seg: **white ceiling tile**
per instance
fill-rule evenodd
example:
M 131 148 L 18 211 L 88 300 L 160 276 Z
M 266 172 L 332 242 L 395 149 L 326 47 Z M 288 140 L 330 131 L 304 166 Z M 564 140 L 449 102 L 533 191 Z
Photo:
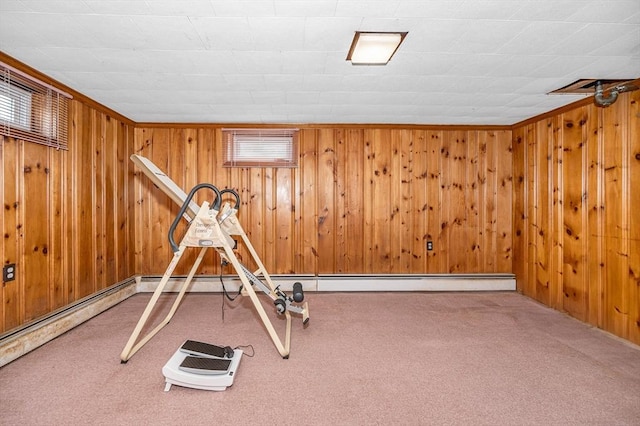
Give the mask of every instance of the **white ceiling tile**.
M 541 55 L 560 40 L 571 37 L 583 28 L 586 24 L 582 23 L 546 22 L 532 22 L 522 28 L 520 32 L 497 49 L 497 52 L 502 54 L 525 55 Z
M 528 22 L 553 21 L 567 21 L 570 16 L 575 14 L 577 10 L 585 6 L 585 0 L 558 0 L 554 1 L 519 1 L 519 8 L 510 18 L 516 20 L 520 20 Z
M 574 13 L 567 17 L 567 21 L 594 23 L 619 23 L 624 21 L 628 16 L 636 14 L 640 11 L 640 1 L 634 0 L 615 0 L 615 7 L 612 7 L 612 0 L 599 0 L 597 1 L 585 1 Z
M 629 25 L 603 24 L 598 23 L 594 24 L 588 24 L 575 33 L 560 40 L 549 47 L 544 53 L 548 54 L 571 55 L 590 54 L 613 40 L 617 39 L 631 32 L 636 32 L 637 28 Z
M 249 22 L 246 17 L 227 17 L 223 18 L 213 17 L 197 17 L 190 20 L 203 43 L 206 49 L 213 50 L 254 50 L 254 44 L 253 37 L 250 29 Z
M 223 122 L 334 122 L 438 124 L 511 124 L 574 101 L 576 96 L 553 97 L 546 93 L 580 78 L 638 78 L 640 67 L 640 4 L 637 0 L 595 1 L 571 0 L 313 0 L 309 1 L 149 0 L 17 1 L 0 1 L 0 50 L 136 121 Z M 355 31 L 410 31 L 388 66 L 355 66 L 345 60 L 353 35 Z
M 303 1 L 297 0 L 273 0 L 275 12 L 276 16 L 304 17 L 314 16 L 317 17 L 331 17 L 336 15 L 337 0 L 307 0 Z
M 243 17 L 250 16 L 254 17 L 275 16 L 275 10 L 273 1 L 250 0 L 247 1 L 243 0 L 232 1 L 224 0 L 212 0 L 211 2 L 216 16 L 225 17 Z

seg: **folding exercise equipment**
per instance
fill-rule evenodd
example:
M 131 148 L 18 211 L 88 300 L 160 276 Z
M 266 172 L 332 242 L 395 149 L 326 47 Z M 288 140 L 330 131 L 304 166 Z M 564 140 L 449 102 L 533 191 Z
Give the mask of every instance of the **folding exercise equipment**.
M 122 363 L 127 361 L 171 320 L 198 269 L 207 249 L 212 248 L 218 252 L 223 262 L 231 263 L 242 283 L 242 295 L 248 295 L 261 320 L 278 351 L 283 358 L 288 358 L 290 351 L 291 323 L 291 312 L 302 315 L 303 324 L 307 324 L 309 320 L 308 302 L 302 304 L 304 297 L 301 283 L 295 283 L 293 287 L 293 297 L 289 296 L 274 284 L 238 220 L 237 213 L 241 200 L 235 191 L 228 189 L 221 191 L 213 185 L 204 183 L 195 186 L 188 195 L 147 158 L 134 154 L 131 159 L 151 181 L 181 207 L 169 230 L 168 238 L 174 254 L 160 282 L 132 333 L 121 354 Z M 158 300 L 183 254 L 188 247 L 199 247 L 200 251 L 191 268 L 167 316 L 154 328 L 138 341 L 140 334 L 147 322 Z M 254 285 L 270 297 L 275 306 L 277 313 L 285 316 L 286 324 L 284 341 L 280 339 L 254 289 Z M 233 249 L 235 242 L 232 236 L 238 236 L 245 245 L 258 269 L 253 273 L 238 260 Z M 213 191 L 215 198 L 212 204 L 205 200 L 200 207 L 193 199 L 194 195 L 203 188 Z M 175 241 L 174 234 L 181 218 L 186 218 L 189 224 L 184 236 L 178 245 Z M 229 202 L 225 202 L 221 210 L 222 198 L 226 193 L 235 197 L 235 206 L 231 206 Z

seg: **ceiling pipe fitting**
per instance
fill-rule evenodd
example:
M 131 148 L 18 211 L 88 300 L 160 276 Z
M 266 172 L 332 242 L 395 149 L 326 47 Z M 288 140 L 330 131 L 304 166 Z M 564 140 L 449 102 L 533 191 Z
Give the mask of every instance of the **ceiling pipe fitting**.
M 605 97 L 602 82 L 598 80 L 596 83 L 595 90 L 594 100 L 596 105 L 603 107 L 607 107 L 614 103 L 617 99 L 619 93 L 616 87 L 610 90 L 608 96 Z

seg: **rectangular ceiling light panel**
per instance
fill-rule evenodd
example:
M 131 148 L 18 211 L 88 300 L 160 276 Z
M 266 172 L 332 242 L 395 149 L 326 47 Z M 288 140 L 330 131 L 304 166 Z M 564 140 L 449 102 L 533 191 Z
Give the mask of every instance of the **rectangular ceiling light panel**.
M 346 59 L 354 65 L 386 65 L 394 54 L 406 36 L 408 32 L 356 32 Z

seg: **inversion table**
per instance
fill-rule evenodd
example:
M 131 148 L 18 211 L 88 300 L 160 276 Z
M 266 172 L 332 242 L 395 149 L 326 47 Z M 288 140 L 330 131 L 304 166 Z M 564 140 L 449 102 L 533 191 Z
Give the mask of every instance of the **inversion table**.
M 242 295 L 248 295 L 268 333 L 281 356 L 286 359 L 290 352 L 291 322 L 291 312 L 302 315 L 303 324 L 307 324 L 309 320 L 308 302 L 303 302 L 304 297 L 301 283 L 295 283 L 293 287 L 293 297 L 287 295 L 274 284 L 238 220 L 237 213 L 240 203 L 239 195 L 231 189 L 219 190 L 212 184 L 200 184 L 195 186 L 188 195 L 151 161 L 143 156 L 132 154 L 131 159 L 154 184 L 182 208 L 169 229 L 169 239 L 174 255 L 131 335 L 121 354 L 121 361 L 126 362 L 171 320 L 209 248 L 216 249 L 223 262 L 231 263 L 242 283 Z M 147 322 L 157 302 L 180 259 L 188 247 L 199 247 L 200 251 L 191 268 L 167 316 L 147 334 L 139 339 L 140 334 Z M 265 293 L 273 302 L 278 314 L 283 314 L 286 320 L 285 337 L 281 340 L 257 295 L 254 286 Z M 239 261 L 233 250 L 235 243 L 233 236 L 240 237 L 258 268 L 254 273 Z M 216 197 L 211 206 L 207 200 L 200 207 L 193 199 L 195 193 L 204 189 L 212 190 Z M 190 223 L 179 245 L 175 242 L 173 234 L 182 217 Z M 227 201 L 221 208 L 222 198 L 227 193 L 235 197 L 236 204 L 232 207 Z

